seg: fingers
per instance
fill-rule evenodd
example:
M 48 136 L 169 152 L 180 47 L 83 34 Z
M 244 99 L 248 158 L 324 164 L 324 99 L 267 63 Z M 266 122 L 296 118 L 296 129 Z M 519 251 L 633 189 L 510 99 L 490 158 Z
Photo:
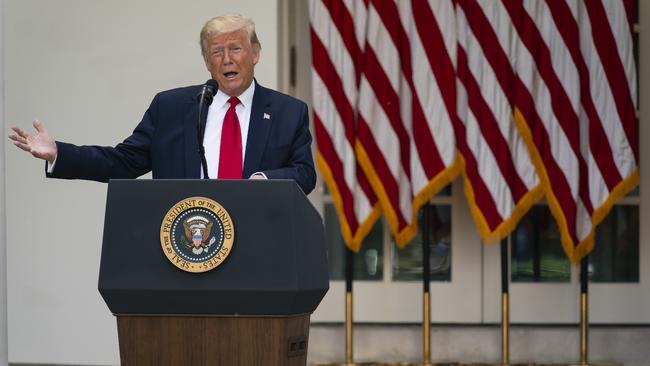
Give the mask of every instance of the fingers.
M 17 141 L 14 141 L 14 145 L 23 150 L 27 152 L 31 152 L 31 149 L 29 145 L 28 144 Z
M 30 134 L 18 127 L 13 127 L 11 128 L 13 132 L 8 136 L 15 146 L 27 152 L 31 153 L 34 157 L 50 161 L 53 161 L 56 157 L 57 150 L 56 143 L 48 133 L 41 121 L 37 119 L 33 123 L 34 128 L 38 131 L 34 134 Z
M 40 133 L 45 133 L 46 131 L 46 130 L 41 121 L 37 119 L 33 122 L 33 124 L 34 128 Z
M 9 134 L 9 139 L 12 140 L 14 145 L 23 150 L 31 153 L 31 146 L 29 143 L 28 139 L 30 135 L 20 128 L 16 127 L 12 127 L 13 133 Z
M 27 138 L 23 136 L 18 132 L 14 133 L 12 133 L 8 136 L 12 141 L 22 143 L 24 144 L 27 143 Z M 14 129 L 15 131 L 15 128 Z
M 30 135 L 24 131 L 20 128 L 16 127 L 12 127 L 12 130 L 19 136 L 23 138 L 26 138 Z
M 37 134 L 32 135 L 18 127 L 11 127 L 13 133 L 10 133 L 8 137 L 12 141 L 14 145 L 23 150 L 31 153 L 37 157 L 46 156 L 46 154 L 42 154 L 38 151 L 41 151 L 43 147 L 44 141 L 47 142 L 48 138 L 51 139 L 41 121 L 37 119 L 33 123 L 34 128 L 37 130 Z M 50 154 L 47 154 L 48 157 Z
M 9 135 L 9 139 L 13 141 L 14 145 L 25 151 L 31 152 L 31 148 L 29 144 L 28 143 L 27 138 L 21 136 L 21 132 L 23 132 L 23 131 L 15 127 L 11 128 L 16 132 Z

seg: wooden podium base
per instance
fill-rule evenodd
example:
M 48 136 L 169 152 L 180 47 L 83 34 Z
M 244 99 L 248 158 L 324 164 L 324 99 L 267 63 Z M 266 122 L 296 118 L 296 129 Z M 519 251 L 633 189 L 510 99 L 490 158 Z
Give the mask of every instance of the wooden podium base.
M 242 366 L 251 365 L 280 366 L 306 366 L 310 314 L 286 316 L 260 316 L 256 317 L 244 316 L 151 316 L 117 315 L 117 319 L 121 366 L 135 365 L 142 366 L 183 365 L 204 366 L 211 365 Z

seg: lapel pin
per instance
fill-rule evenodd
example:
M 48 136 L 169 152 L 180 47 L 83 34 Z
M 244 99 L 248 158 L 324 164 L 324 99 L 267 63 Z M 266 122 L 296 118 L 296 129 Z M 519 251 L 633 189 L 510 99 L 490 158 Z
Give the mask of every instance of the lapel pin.
M 270 114 L 266 113 L 263 114 L 263 119 L 271 120 L 270 119 Z

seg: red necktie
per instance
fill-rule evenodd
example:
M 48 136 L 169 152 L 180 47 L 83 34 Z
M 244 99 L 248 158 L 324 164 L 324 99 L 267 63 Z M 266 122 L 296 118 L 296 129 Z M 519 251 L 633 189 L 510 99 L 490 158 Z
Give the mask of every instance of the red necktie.
M 220 155 L 218 171 L 218 179 L 242 179 L 242 146 L 240 126 L 236 111 L 236 107 L 240 102 L 237 97 L 231 97 L 228 101 L 230 106 L 225 115 L 221 134 Z

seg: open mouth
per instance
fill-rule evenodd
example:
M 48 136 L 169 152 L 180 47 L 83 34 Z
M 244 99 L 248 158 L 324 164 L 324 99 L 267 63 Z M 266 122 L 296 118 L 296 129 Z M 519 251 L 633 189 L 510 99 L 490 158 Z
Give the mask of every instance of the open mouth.
M 238 74 L 237 72 L 231 71 L 232 72 L 227 72 L 222 75 L 224 75 L 226 79 L 234 79 Z

